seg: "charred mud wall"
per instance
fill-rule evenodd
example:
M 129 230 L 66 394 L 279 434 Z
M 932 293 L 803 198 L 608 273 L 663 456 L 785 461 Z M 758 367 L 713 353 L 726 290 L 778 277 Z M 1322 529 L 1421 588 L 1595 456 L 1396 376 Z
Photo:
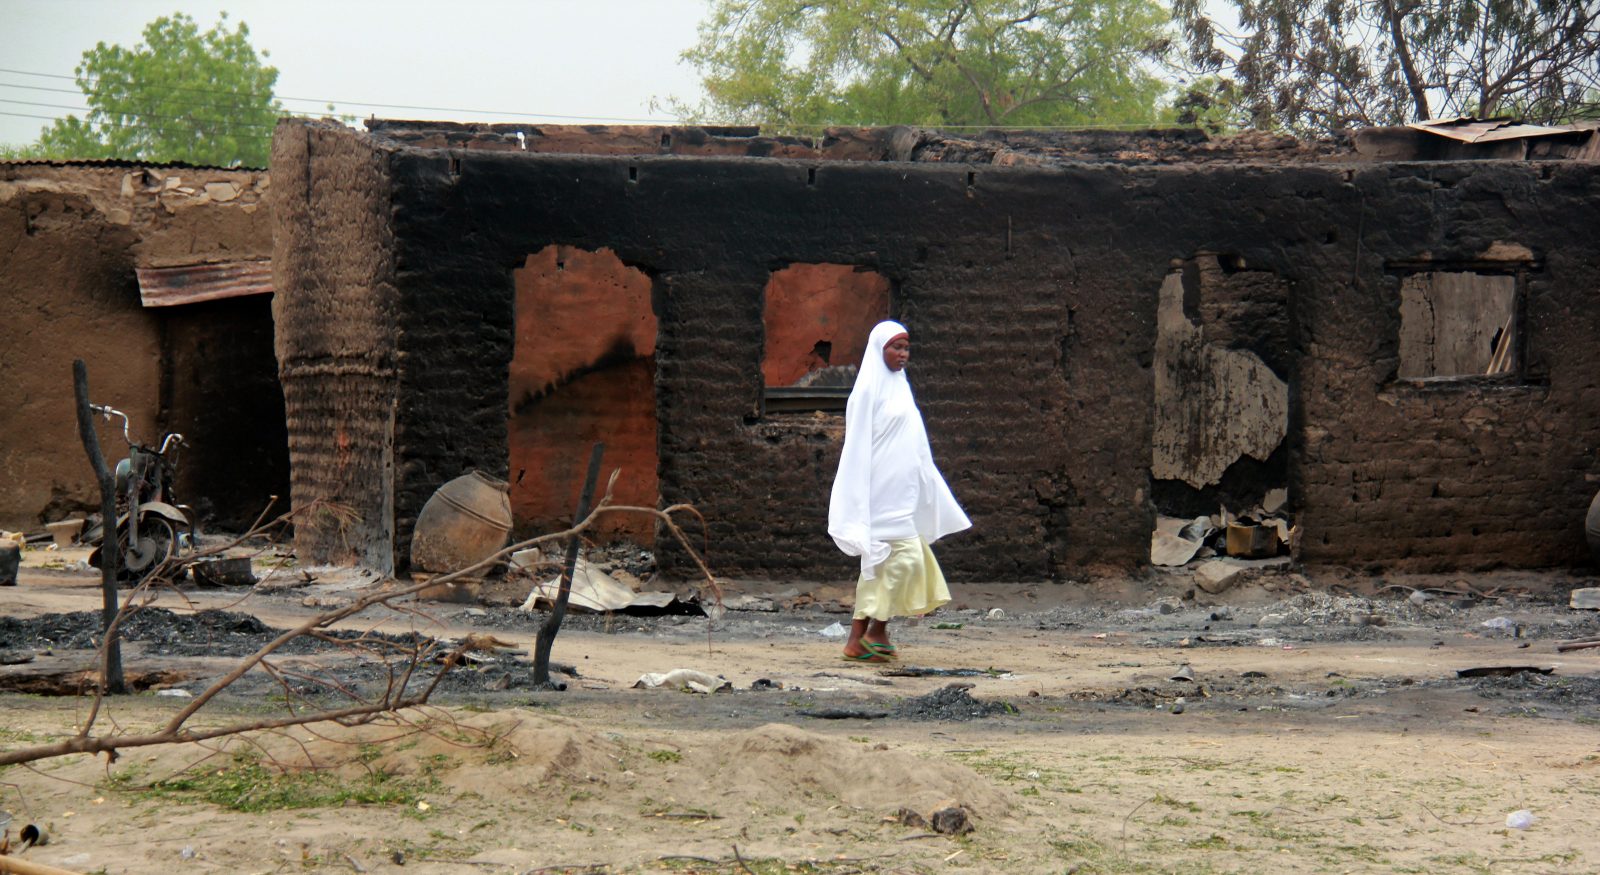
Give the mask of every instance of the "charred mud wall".
M 394 569 L 394 455 L 400 307 L 395 286 L 396 266 L 390 234 L 387 154 L 331 126 L 280 124 L 273 141 L 274 191 L 274 293 L 275 348 L 283 389 L 291 467 L 291 498 L 297 510 L 322 501 L 328 508 L 302 516 L 295 528 L 296 555 L 305 563 L 356 563 L 385 572 Z
M 99 509 L 98 490 L 77 436 L 71 378 L 71 361 L 85 359 L 93 400 L 128 412 L 135 438 L 157 441 L 165 430 L 179 431 L 194 439 L 199 452 L 180 459 L 178 496 L 196 504 L 207 524 L 231 526 L 249 506 L 258 511 L 287 478 L 288 458 L 281 436 L 276 369 L 270 358 L 226 355 L 226 368 L 211 351 L 224 351 L 236 340 L 260 352 L 263 337 L 270 351 L 271 323 L 265 296 L 229 309 L 234 315 L 213 324 L 188 306 L 144 307 L 135 269 L 259 259 L 270 255 L 270 228 L 262 201 L 269 179 L 262 172 L 181 167 L 0 162 L 0 298 L 5 301 L 5 341 L 0 344 L 0 385 L 7 386 L 7 411 L 0 419 L 0 528 L 37 531 L 42 523 Z M 126 452 L 119 423 L 100 426 L 100 446 L 112 463 Z M 227 452 L 248 458 L 252 474 L 241 480 Z M 223 434 L 229 447 L 199 447 Z M 234 399 L 225 406 L 200 399 Z
M 917 344 L 915 382 L 937 457 L 978 526 L 943 547 L 940 558 L 964 578 L 1041 579 L 1097 562 L 1131 562 L 1148 540 L 1149 350 L 1153 341 L 1154 297 L 1130 289 L 1158 287 L 1168 258 L 1133 259 L 1105 243 L 1108 227 L 1077 222 L 1033 174 L 999 174 L 979 180 L 962 167 L 808 166 L 777 161 L 631 159 L 400 150 L 394 155 L 394 223 L 402 299 L 420 308 L 405 320 L 461 333 L 454 343 L 403 343 L 411 366 L 450 373 L 449 391 L 401 394 L 400 420 L 449 424 L 450 437 L 396 447 L 402 473 L 415 458 L 485 466 L 506 458 L 505 405 L 513 269 L 546 244 L 610 251 L 653 277 L 659 326 L 655 354 L 661 501 L 694 503 L 707 515 L 712 560 L 721 573 L 763 576 L 839 576 L 850 566 L 825 536 L 826 503 L 839 448 L 839 417 L 813 414 L 762 416 L 763 292 L 774 272 L 798 262 L 857 266 L 894 282 L 893 314 L 908 321 Z M 1084 174 L 1073 180 L 1051 173 L 1074 197 L 1109 203 L 1122 188 L 1116 174 Z M 396 520 L 412 519 L 437 477 L 397 489 Z M 1051 216 L 1050 225 L 1008 240 L 1007 214 Z M 1097 260 L 1076 254 L 1089 239 L 1101 241 Z M 1085 240 L 1063 239 L 1067 225 Z
M 470 466 L 505 474 L 515 269 L 547 245 L 603 250 L 652 277 L 657 328 L 655 385 L 662 502 L 692 501 L 708 516 L 711 559 L 721 574 L 769 577 L 848 577 L 851 566 L 825 536 L 826 504 L 842 431 L 837 415 L 762 413 L 763 291 L 774 272 L 796 263 L 853 265 L 892 282 L 891 315 L 908 324 L 916 347 L 912 376 L 939 464 L 976 525 L 940 545 L 940 559 L 957 580 L 1065 578 L 1097 565 L 1135 566 L 1146 561 L 1153 515 L 1154 370 L 1159 293 L 1173 267 L 1207 253 L 1225 253 L 1263 280 L 1226 291 L 1195 317 L 1219 349 L 1249 349 L 1294 385 L 1281 457 L 1307 560 L 1425 569 L 1580 562 L 1582 514 L 1600 458 L 1600 310 L 1591 306 L 1600 251 L 1587 230 L 1600 225 L 1600 173 L 1594 163 L 1319 164 L 974 166 L 450 151 L 390 146 L 388 183 L 400 324 L 394 515 L 401 534 L 436 484 Z M 1520 369 L 1512 376 L 1417 382 L 1397 377 L 1402 284 L 1410 271 L 1440 268 L 1516 272 L 1523 291 Z M 386 216 L 381 198 L 342 203 L 367 212 L 331 222 Z

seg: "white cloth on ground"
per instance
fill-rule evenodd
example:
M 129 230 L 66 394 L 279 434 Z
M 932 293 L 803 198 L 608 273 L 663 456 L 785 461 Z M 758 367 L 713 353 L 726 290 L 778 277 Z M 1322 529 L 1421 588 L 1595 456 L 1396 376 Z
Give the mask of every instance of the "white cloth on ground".
M 828 531 L 844 554 L 860 557 L 861 579 L 871 580 L 890 552 L 889 541 L 921 536 L 928 544 L 972 525 L 934 463 L 923 422 L 904 370 L 891 371 L 883 359 L 884 346 L 907 329 L 895 321 L 880 322 L 871 332 L 847 406 L 844 447 L 831 494 Z

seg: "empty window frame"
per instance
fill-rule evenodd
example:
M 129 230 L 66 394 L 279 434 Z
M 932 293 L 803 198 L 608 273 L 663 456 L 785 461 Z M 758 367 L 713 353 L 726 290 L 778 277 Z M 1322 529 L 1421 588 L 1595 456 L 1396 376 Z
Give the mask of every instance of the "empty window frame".
M 1398 378 L 1413 380 L 1488 378 L 1515 378 L 1522 374 L 1522 285 L 1519 274 L 1440 270 L 1407 274 L 1401 279 L 1401 288 Z
M 871 327 L 889 316 L 890 282 L 885 276 L 869 270 L 848 265 L 824 264 L 796 264 L 772 273 L 764 293 L 763 414 L 844 410 Z

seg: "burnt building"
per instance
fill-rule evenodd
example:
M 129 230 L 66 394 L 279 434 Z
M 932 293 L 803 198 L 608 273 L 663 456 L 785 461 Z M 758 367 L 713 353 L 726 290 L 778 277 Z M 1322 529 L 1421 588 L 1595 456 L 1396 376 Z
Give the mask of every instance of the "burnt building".
M 155 443 L 168 431 L 183 432 L 189 445 L 179 450 L 175 492 L 211 526 L 237 530 L 255 520 L 275 494 L 287 500 L 289 465 L 281 396 L 272 344 L 271 297 L 271 225 L 264 202 L 271 181 L 265 171 L 112 161 L 0 161 L 0 294 L 5 338 L 0 344 L 0 385 L 5 387 L 0 424 L 0 528 L 37 532 L 42 524 L 100 508 L 98 487 L 77 435 L 72 378 L 73 359 L 86 361 L 92 400 L 127 412 L 134 438 Z M 127 453 L 118 422 L 100 427 L 101 449 L 112 464 Z
M 411 524 L 435 487 L 473 467 L 509 478 L 519 529 L 557 528 L 569 517 L 590 442 L 605 439 L 623 503 L 693 503 L 706 515 L 712 567 L 734 577 L 843 578 L 852 567 L 825 535 L 827 499 L 841 440 L 841 386 L 871 324 L 889 316 L 907 323 L 914 341 L 913 379 L 939 464 L 975 523 L 939 551 L 952 576 L 968 580 L 1052 580 L 1147 562 L 1154 517 L 1247 503 L 1284 488 L 1304 561 L 1427 570 L 1585 562 L 1582 518 L 1600 471 L 1599 155 L 1592 129 L 1541 129 L 1478 148 L 1471 130 L 1381 130 L 1319 144 L 1260 134 L 1213 140 L 1198 132 L 990 134 L 966 140 L 913 129 L 837 130 L 813 141 L 710 128 L 580 128 L 375 122 L 367 133 L 296 119 L 279 124 L 273 151 L 277 350 L 287 407 L 294 501 L 342 508 L 296 530 L 301 560 L 403 569 Z M 623 522 L 611 534 L 649 542 L 652 530 Z

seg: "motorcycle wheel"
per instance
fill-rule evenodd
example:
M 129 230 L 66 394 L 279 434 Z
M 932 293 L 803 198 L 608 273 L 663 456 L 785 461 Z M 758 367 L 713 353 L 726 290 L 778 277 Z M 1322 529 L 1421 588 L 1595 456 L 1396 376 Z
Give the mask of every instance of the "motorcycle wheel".
M 129 547 L 126 527 L 118 534 L 123 551 L 123 566 L 130 577 L 135 580 L 141 580 L 152 571 L 177 554 L 178 539 L 171 523 L 163 518 L 151 516 L 141 521 L 138 545 Z

